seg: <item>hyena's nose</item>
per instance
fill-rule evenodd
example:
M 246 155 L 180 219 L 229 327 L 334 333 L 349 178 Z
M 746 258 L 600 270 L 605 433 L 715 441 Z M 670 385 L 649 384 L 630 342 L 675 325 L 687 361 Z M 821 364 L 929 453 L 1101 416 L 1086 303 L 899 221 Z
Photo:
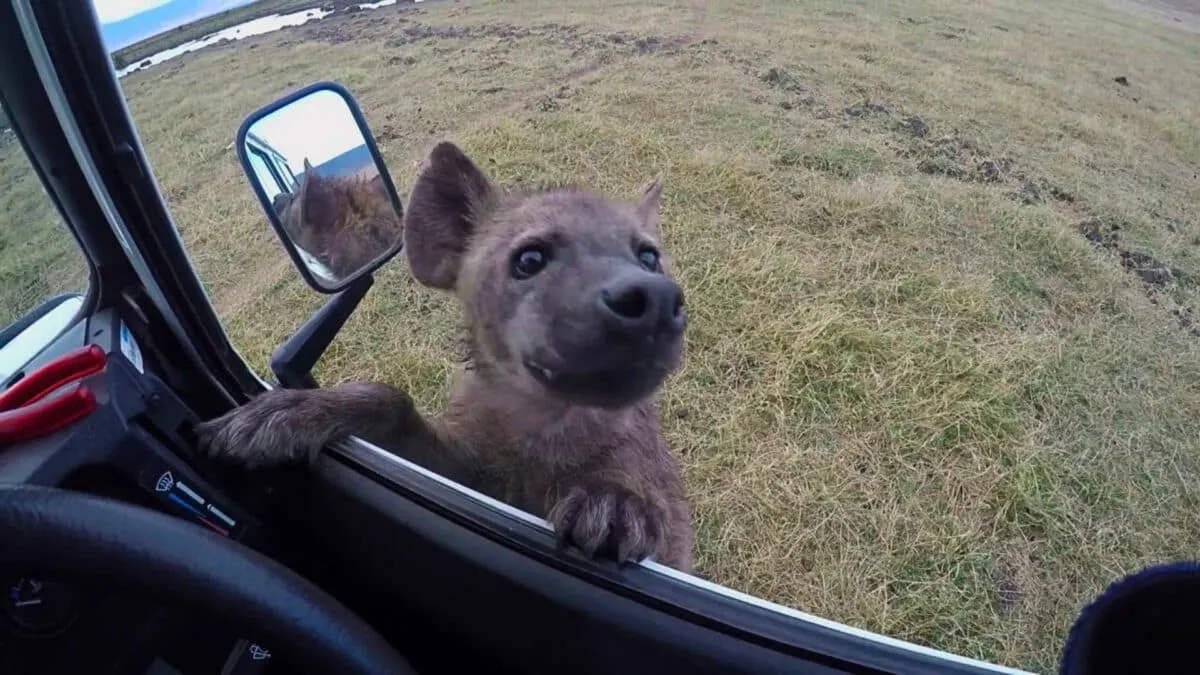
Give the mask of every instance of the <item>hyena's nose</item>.
M 607 326 L 613 330 L 632 335 L 638 334 L 651 336 L 661 333 L 677 335 L 684 330 L 686 319 L 683 294 L 678 284 L 664 275 L 647 273 L 617 279 L 600 289 L 599 308 Z

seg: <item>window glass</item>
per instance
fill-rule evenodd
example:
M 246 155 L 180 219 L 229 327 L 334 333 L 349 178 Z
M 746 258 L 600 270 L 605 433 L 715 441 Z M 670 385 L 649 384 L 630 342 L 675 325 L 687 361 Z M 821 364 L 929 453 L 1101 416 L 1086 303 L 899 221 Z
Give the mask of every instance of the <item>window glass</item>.
M 14 323 L 57 295 L 69 292 L 86 293 L 89 281 L 89 266 L 46 191 L 10 125 L 5 111 L 0 107 L 0 330 Z
M 1076 613 L 1121 571 L 1200 550 L 1199 414 L 1200 192 L 1200 67 L 1195 45 L 1196 12 L 1169 0 L 1110 3 L 785 1 L 656 3 L 571 0 L 366 3 L 273 0 L 215 3 L 199 18 L 192 3 L 95 1 L 133 115 L 188 250 L 237 349 L 264 375 L 271 352 L 326 299 L 303 284 L 251 192 L 232 143 L 242 120 L 255 109 L 314 81 L 335 80 L 355 94 L 403 199 L 434 142 L 453 139 L 499 184 L 527 187 L 568 182 L 632 200 L 653 177 L 663 179 L 663 247 L 688 300 L 686 365 L 664 386 L 660 413 L 665 436 L 681 465 L 697 533 L 697 573 L 724 585 L 845 623 L 949 651 L 1042 672 L 1051 671 Z M 389 264 L 317 370 L 319 382 L 381 381 L 405 388 L 428 414 L 443 409 L 462 325 L 454 298 L 416 284 L 403 255 Z M 58 288 L 49 274 L 35 190 L 5 194 L 21 255 L 1 250 L 25 290 L 3 290 L 10 315 Z

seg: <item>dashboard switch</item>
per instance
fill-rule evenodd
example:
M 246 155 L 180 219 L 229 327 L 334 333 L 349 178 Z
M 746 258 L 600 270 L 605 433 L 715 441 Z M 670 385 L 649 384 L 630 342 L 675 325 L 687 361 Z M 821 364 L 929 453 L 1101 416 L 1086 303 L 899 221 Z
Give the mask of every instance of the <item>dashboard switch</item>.
M 21 632 L 42 636 L 46 636 L 57 633 L 67 627 L 73 617 L 76 605 L 76 592 L 68 585 L 31 577 L 10 580 L 4 587 L 4 595 L 0 609 Z
M 235 645 L 220 675 L 261 675 L 270 663 L 271 659 L 271 651 L 257 644 L 244 639 L 239 639 Z

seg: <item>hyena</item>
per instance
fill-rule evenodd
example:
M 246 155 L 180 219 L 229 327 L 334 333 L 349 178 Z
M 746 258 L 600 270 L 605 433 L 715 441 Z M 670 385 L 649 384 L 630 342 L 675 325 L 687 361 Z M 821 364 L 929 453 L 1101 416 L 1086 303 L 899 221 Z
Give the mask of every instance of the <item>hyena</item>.
M 669 273 L 660 235 L 661 183 L 652 181 L 637 201 L 623 202 L 571 186 L 519 192 L 495 185 L 456 145 L 445 141 L 433 149 L 412 191 L 404 221 L 404 246 L 413 276 L 425 286 L 454 292 L 462 307 L 469 339 L 470 363 L 454 382 L 448 406 L 436 420 L 420 416 L 407 393 L 379 383 L 355 383 L 315 390 L 273 389 L 200 428 L 202 444 L 211 453 L 255 466 L 290 461 L 311 461 L 328 441 L 354 434 L 493 497 L 550 520 L 561 545 L 572 543 L 590 556 L 628 561 L 649 558 L 686 572 L 693 568 L 694 531 L 678 463 L 660 431 L 658 400 L 661 385 L 682 363 L 686 317 L 683 291 Z
M 370 177 L 360 174 L 338 177 L 321 176 L 305 158 L 303 178 L 293 195 L 278 195 L 272 202 L 284 229 L 295 244 L 312 255 L 340 278 L 350 276 L 396 244 L 402 238 L 402 221 L 391 201 L 382 176 L 377 173 Z

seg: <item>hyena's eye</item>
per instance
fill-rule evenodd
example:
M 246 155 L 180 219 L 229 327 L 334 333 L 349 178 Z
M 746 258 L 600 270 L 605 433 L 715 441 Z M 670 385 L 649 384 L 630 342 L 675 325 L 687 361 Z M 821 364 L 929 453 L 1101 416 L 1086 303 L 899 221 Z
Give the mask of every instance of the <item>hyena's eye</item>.
M 657 272 L 661 270 L 660 254 L 653 247 L 647 246 L 643 246 L 638 251 L 637 256 L 640 263 L 650 271 Z
M 534 244 L 518 250 L 511 259 L 510 275 L 517 279 L 526 279 L 534 276 L 544 269 L 549 262 L 551 257 L 549 247 L 543 244 Z

